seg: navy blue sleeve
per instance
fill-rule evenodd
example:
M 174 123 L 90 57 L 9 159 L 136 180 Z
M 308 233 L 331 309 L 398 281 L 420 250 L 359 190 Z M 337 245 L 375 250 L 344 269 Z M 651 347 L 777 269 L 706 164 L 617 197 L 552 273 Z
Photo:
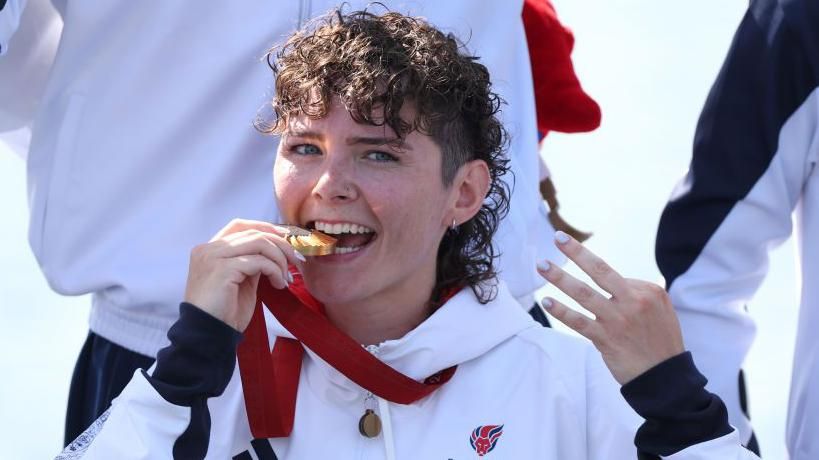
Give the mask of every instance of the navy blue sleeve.
M 236 351 L 242 336 L 239 332 L 190 303 L 181 303 L 180 308 L 180 317 L 167 333 L 171 344 L 159 351 L 153 375 L 143 371 L 145 377 L 161 396 L 172 404 L 191 407 L 191 420 L 187 429 L 174 444 L 173 452 L 174 458 L 195 459 L 204 458 L 209 443 L 210 415 L 207 406 L 207 399 L 221 395 L 230 381 L 236 362 Z
M 658 459 L 662 456 L 669 456 L 690 446 L 717 438 L 728 434 L 733 430 L 728 421 L 727 410 L 721 399 L 704 388 L 708 380 L 696 369 L 690 352 L 685 352 L 661 363 L 621 387 L 621 392 L 628 403 L 645 421 L 636 434 L 635 441 L 641 459 Z

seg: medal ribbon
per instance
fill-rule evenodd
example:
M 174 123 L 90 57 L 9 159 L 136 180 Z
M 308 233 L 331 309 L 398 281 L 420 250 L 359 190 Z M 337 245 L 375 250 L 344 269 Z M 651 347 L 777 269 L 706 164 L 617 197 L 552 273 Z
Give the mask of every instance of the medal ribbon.
M 448 381 L 455 373 L 457 366 L 453 366 L 429 377 L 422 383 L 408 377 L 379 360 L 329 321 L 324 313 L 324 307 L 307 290 L 299 273 L 292 269 L 294 280 L 286 290 L 274 289 L 265 277 L 260 277 L 255 310 L 237 352 L 247 413 L 252 434 L 256 438 L 287 437 L 293 429 L 296 399 L 304 345 L 352 381 L 381 398 L 398 404 L 409 404 L 423 398 Z M 263 311 L 265 305 L 276 318 L 296 339 L 277 337 L 271 353 Z

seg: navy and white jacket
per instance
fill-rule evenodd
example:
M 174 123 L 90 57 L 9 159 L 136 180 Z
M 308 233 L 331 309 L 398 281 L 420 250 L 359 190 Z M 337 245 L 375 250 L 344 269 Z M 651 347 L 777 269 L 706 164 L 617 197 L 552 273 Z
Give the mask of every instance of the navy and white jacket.
M 751 428 L 741 409 L 738 374 L 755 334 L 755 326 L 745 307 L 766 275 L 769 250 L 785 241 L 793 232 L 792 216 L 795 212 L 802 273 L 801 297 L 802 301 L 794 362 L 786 440 L 792 460 L 819 460 L 819 340 L 815 331 L 819 323 L 819 172 L 816 167 L 819 151 L 819 2 L 812 0 L 754 0 L 741 23 L 724 64 L 706 102 L 697 127 L 691 168 L 665 209 L 660 222 L 656 247 L 657 261 L 682 324 L 686 346 L 693 352 L 697 365 L 710 380 L 709 388 L 726 401 L 732 425 L 739 427 L 744 442 L 751 440 Z
M 387 341 L 371 351 L 382 361 L 416 380 L 457 364 L 457 371 L 450 381 L 430 395 L 410 405 L 395 404 L 379 398 L 368 399 L 368 393 L 307 349 L 300 376 L 294 428 L 289 438 L 254 440 L 249 430 L 239 375 L 234 366 L 239 333 L 191 305 L 181 304 L 181 317 L 169 333 L 171 345 L 160 353 L 152 375 L 139 370 L 109 411 L 64 451 L 58 459 L 153 459 L 157 458 L 262 459 L 463 459 L 481 457 L 503 459 L 602 460 L 638 458 L 634 435 L 642 420 L 627 406 L 598 352 L 586 341 L 538 326 L 520 307 L 503 284 L 496 299 L 483 306 L 469 289 L 461 291 L 418 327 L 400 339 Z M 757 458 L 739 446 L 738 434 L 728 426 L 725 410 L 719 399 L 704 391 L 705 380 L 696 372 L 687 353 L 668 360 L 622 388 L 622 393 L 646 420 L 635 438 L 642 459 L 748 459 Z M 376 410 L 383 423 L 382 434 L 370 440 L 359 434 L 358 420 L 367 408 Z M 267 316 L 270 336 L 292 337 L 272 316 Z

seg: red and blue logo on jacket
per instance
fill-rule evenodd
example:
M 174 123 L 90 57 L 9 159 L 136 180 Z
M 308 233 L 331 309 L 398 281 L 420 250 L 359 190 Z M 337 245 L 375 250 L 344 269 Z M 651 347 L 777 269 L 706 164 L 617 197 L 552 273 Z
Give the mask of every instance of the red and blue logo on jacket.
M 503 425 L 483 425 L 474 429 L 470 437 L 470 445 L 474 449 L 480 458 L 490 452 L 495 448 L 497 443 L 503 432 Z

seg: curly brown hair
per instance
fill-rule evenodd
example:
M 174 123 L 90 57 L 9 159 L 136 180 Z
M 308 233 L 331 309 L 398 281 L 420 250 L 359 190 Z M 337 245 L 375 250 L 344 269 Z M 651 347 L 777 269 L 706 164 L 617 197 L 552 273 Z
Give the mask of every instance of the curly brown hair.
M 492 299 L 496 292 L 495 284 L 489 281 L 496 277 L 495 260 L 498 255 L 491 242 L 500 220 L 508 210 L 509 187 L 501 178 L 508 170 L 505 153 L 508 142 L 507 132 L 497 118 L 503 101 L 492 89 L 488 71 L 452 34 L 444 34 L 422 19 L 387 11 L 379 16 L 366 10 L 346 13 L 336 9 L 293 34 L 282 46 L 271 49 L 266 56 L 275 76 L 275 96 L 271 104 L 275 116 L 271 121 L 260 117 L 255 125 L 264 133 L 281 134 L 286 128 L 289 117 L 303 115 L 316 119 L 326 116 L 334 98 L 338 98 L 357 123 L 390 127 L 400 139 L 415 130 L 431 137 L 442 151 L 442 181 L 448 187 L 462 165 L 473 160 L 482 160 L 488 165 L 491 179 L 490 189 L 482 207 L 474 217 L 454 230 L 447 231 L 441 242 L 437 257 L 436 282 L 430 301 L 436 304 L 445 292 L 469 285 L 483 304 Z M 406 101 L 413 104 L 417 114 L 414 120 L 404 120 L 398 114 Z

